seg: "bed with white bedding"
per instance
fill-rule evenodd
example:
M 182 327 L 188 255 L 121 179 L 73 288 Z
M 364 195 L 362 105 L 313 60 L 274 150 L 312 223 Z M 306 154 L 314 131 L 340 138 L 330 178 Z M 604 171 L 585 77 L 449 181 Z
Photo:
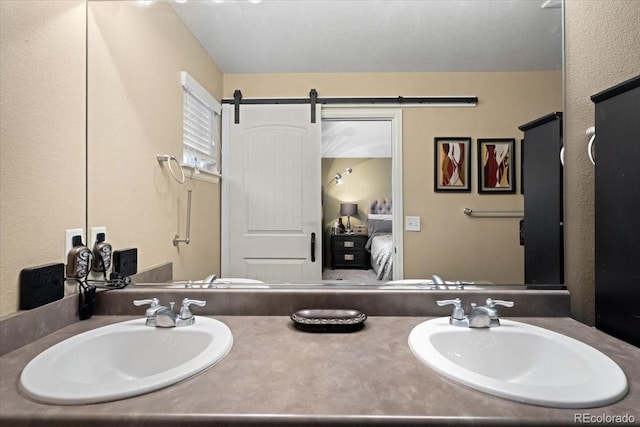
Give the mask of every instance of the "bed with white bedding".
M 378 199 L 369 202 L 368 219 L 367 217 L 369 237 L 365 247 L 370 253 L 371 268 L 376 272 L 378 280 L 391 280 L 393 277 L 393 250 L 392 227 L 392 207 L 391 200 L 387 199 Z

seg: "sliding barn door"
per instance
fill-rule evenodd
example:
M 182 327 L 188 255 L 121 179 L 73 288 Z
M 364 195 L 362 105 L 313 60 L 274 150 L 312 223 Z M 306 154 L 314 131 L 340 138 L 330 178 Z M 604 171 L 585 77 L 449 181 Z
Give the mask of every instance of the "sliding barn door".
M 321 220 L 320 120 L 311 124 L 310 105 L 241 105 L 239 111 L 239 123 L 235 123 L 234 107 L 226 104 L 223 114 L 223 249 L 223 275 L 271 281 L 321 281 L 322 249 Z M 315 116 L 320 117 L 319 105 Z

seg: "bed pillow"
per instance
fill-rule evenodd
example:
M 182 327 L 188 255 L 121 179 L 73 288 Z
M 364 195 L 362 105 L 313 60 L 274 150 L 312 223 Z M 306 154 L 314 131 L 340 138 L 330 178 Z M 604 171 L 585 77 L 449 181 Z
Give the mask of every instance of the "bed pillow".
M 386 220 L 379 220 L 370 219 L 368 222 L 369 230 L 369 234 L 386 233 L 392 233 L 392 221 Z

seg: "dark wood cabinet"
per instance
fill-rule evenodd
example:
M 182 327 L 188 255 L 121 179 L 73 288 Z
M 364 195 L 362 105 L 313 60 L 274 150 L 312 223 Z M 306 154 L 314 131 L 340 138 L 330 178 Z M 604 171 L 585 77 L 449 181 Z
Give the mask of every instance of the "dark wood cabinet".
M 564 283 L 563 204 L 563 173 L 560 155 L 563 143 L 562 136 L 562 113 L 555 112 L 518 127 L 524 132 L 522 151 L 522 182 L 524 198 L 524 216 L 521 239 L 524 244 L 525 266 L 525 284 L 534 285 L 556 285 Z
M 364 235 L 350 234 L 333 234 L 331 237 L 331 263 L 332 269 L 369 269 L 369 260 L 368 253 L 365 248 L 368 236 Z
M 596 328 L 640 347 L 640 75 L 630 80 L 591 97 L 595 105 L 595 301 Z

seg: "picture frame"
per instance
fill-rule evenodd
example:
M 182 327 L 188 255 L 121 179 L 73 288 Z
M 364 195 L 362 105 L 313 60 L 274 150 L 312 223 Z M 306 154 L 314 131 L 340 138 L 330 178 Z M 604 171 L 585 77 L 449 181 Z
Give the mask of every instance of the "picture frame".
M 470 192 L 472 179 L 471 172 L 471 137 L 436 137 L 434 140 L 434 192 Z
M 477 163 L 478 185 L 478 193 L 483 194 L 508 194 L 516 192 L 515 173 L 515 138 L 487 138 L 477 140 Z

